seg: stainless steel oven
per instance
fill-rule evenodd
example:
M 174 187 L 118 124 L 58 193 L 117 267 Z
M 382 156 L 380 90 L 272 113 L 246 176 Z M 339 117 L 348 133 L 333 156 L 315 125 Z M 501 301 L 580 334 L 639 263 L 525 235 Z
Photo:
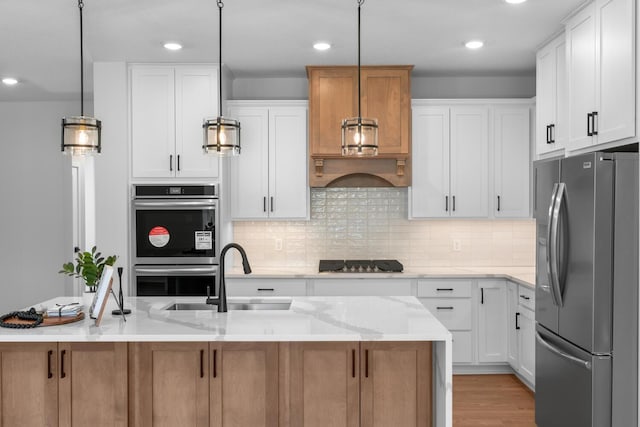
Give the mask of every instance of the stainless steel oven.
M 132 259 L 134 265 L 162 264 L 167 265 L 218 264 L 219 250 L 219 231 L 218 190 L 217 185 L 134 185 L 132 207 Z
M 211 296 L 215 294 L 216 281 L 218 273 L 218 265 L 137 265 L 133 267 L 133 273 L 132 277 L 136 287 L 136 295 L 141 296 L 203 296 L 207 295 L 207 287 L 210 287 Z

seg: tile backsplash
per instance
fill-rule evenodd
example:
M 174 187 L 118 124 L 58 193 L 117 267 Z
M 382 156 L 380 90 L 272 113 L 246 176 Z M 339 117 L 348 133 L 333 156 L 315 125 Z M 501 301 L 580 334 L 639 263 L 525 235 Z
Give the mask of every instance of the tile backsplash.
M 276 221 L 234 222 L 234 239 L 246 249 L 253 267 L 258 268 L 281 267 L 304 267 L 317 268 L 319 259 L 365 259 L 394 258 L 402 262 L 406 269 L 432 267 L 535 266 L 535 221 L 531 219 L 505 220 L 462 220 L 458 219 L 408 220 L 407 188 L 312 188 L 311 193 L 311 219 L 307 221 Z

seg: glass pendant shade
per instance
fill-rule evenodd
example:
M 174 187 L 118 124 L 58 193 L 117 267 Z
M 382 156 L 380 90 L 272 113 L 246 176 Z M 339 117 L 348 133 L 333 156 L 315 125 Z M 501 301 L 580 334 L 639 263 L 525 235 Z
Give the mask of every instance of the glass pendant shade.
M 73 117 L 66 117 L 62 119 L 62 150 L 64 154 L 77 155 L 91 155 L 101 152 L 101 121 L 91 117 L 83 116 L 75 116 Z
M 378 125 L 376 119 L 359 118 L 351 118 L 343 120 L 342 125 L 342 156 L 376 156 L 378 153 Z
M 204 133 L 204 141 L 203 148 L 205 154 L 217 154 L 220 156 L 235 156 L 240 155 L 241 148 L 240 143 L 240 122 L 236 120 L 220 117 L 214 119 L 205 120 L 203 125 Z

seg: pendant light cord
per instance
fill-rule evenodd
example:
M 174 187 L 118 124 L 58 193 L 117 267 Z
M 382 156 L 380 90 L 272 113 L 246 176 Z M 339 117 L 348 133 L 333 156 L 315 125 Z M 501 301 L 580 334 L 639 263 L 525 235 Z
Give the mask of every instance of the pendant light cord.
M 362 119 L 361 110 L 361 52 L 360 54 L 361 46 L 361 40 L 360 42 L 361 34 L 361 7 L 365 0 L 358 0 L 358 123 L 360 124 Z
M 222 1 L 218 0 L 217 3 L 219 10 L 219 74 L 220 72 L 219 81 L 219 106 L 218 117 L 222 117 L 222 11 L 224 4 Z
M 79 12 L 80 20 L 80 74 L 81 72 L 80 78 L 80 82 L 81 108 L 81 116 L 84 116 L 84 85 L 83 62 L 83 15 L 82 13 L 84 5 L 83 0 L 79 0 L 78 3 Z

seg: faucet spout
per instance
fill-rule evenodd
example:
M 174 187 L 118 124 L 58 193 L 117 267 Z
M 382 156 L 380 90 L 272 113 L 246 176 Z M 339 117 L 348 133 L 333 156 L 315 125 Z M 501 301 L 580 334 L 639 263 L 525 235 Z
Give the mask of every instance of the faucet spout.
M 227 252 L 232 248 L 234 248 L 238 250 L 242 258 L 243 270 L 245 274 L 251 274 L 251 268 L 245 251 L 238 243 L 229 243 L 221 250 L 220 259 L 220 264 L 219 273 L 220 277 L 219 296 L 216 298 L 212 298 L 208 297 L 206 301 L 207 304 L 214 304 L 218 306 L 218 312 L 228 312 L 227 305 L 226 289 L 225 276 L 225 257 Z

